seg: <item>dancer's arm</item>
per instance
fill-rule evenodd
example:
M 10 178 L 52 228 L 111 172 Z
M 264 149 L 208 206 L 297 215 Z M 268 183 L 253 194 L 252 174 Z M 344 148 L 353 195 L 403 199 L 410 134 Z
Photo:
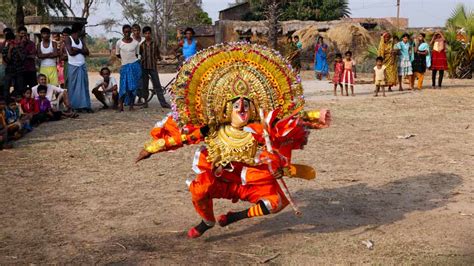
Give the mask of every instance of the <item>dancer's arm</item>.
M 209 128 L 206 126 L 199 128 L 193 128 L 189 130 L 184 130 L 178 127 L 175 121 L 169 117 L 164 121 L 162 125 L 155 127 L 151 132 L 152 137 L 153 135 L 153 140 L 149 141 L 145 143 L 144 148 L 140 151 L 139 155 L 136 160 L 137 163 L 141 160 L 149 158 L 153 154 L 166 151 L 173 150 L 177 149 L 185 145 L 189 145 L 196 144 L 202 141 L 208 135 Z

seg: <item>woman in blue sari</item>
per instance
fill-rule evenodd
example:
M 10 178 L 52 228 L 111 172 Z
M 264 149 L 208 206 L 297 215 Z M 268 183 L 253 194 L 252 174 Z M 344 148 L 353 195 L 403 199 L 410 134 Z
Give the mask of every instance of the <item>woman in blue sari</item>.
M 315 48 L 315 55 L 314 66 L 316 77 L 318 80 L 322 80 L 322 76 L 327 76 L 328 72 L 327 55 L 328 46 L 324 43 L 323 38 L 324 37 L 319 36 Z

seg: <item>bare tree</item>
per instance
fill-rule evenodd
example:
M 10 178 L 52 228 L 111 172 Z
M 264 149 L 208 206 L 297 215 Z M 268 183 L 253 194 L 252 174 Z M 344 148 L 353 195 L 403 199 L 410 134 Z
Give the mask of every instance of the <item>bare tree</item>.
M 101 3 L 110 3 L 110 0 L 74 0 L 76 1 L 70 0 L 62 0 L 62 3 L 66 8 L 72 16 L 76 17 L 80 14 L 81 19 L 82 18 L 86 18 L 86 19 L 90 16 L 90 12 L 94 7 L 95 6 Z M 76 13 L 75 9 L 80 9 L 80 13 Z
M 125 19 L 130 24 L 134 24 L 136 23 L 142 25 L 146 24 L 150 21 L 149 20 L 146 15 L 147 15 L 148 11 L 146 8 L 145 3 L 139 0 L 120 0 L 116 1 L 123 7 L 122 14 Z
M 171 27 L 174 23 L 173 17 L 175 9 L 176 8 L 172 0 L 145 0 L 147 5 L 150 10 L 150 14 L 152 27 L 155 37 L 155 39 L 160 41 L 161 50 L 166 52 L 167 48 L 168 38 L 168 33 Z

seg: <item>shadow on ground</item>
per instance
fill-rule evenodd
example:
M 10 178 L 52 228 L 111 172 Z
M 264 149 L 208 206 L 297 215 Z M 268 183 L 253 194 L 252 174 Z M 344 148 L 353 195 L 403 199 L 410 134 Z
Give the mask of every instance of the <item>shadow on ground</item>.
M 302 218 L 295 218 L 293 212 L 285 212 L 272 219 L 266 219 L 255 225 L 248 227 L 243 230 L 208 238 L 207 241 L 217 241 L 228 238 L 250 234 L 261 231 L 267 237 L 278 234 L 301 233 L 325 233 L 349 230 L 368 225 L 378 226 L 395 222 L 403 219 L 406 214 L 415 211 L 428 211 L 446 205 L 451 197 L 451 191 L 462 183 L 462 178 L 456 174 L 448 173 L 430 173 L 432 174 L 413 176 L 391 182 L 379 187 L 371 187 L 363 183 L 342 187 L 327 189 L 297 191 L 302 204 L 301 209 L 304 214 Z M 298 225 L 304 225 L 304 229 L 298 229 Z
M 290 210 L 247 227 L 244 220 L 240 225 L 232 228 L 246 228 L 242 230 L 232 230 L 232 232 L 208 237 L 199 241 L 191 241 L 186 239 L 185 232 L 171 233 L 162 233 L 158 235 L 140 235 L 115 237 L 109 240 L 106 247 L 101 247 L 75 258 L 73 261 L 87 261 L 102 264 L 106 263 L 121 264 L 135 263 L 149 259 L 182 263 L 191 263 L 195 261 L 203 261 L 215 263 L 224 263 L 234 259 L 242 259 L 242 254 L 234 251 L 215 254 L 204 250 L 230 245 L 234 247 L 244 247 L 249 244 L 256 242 L 255 238 L 270 238 L 275 235 L 294 234 L 310 234 L 337 232 L 368 226 L 376 227 L 401 220 L 409 213 L 415 211 L 427 211 L 444 206 L 450 201 L 452 190 L 462 183 L 462 178 L 456 174 L 446 173 L 433 173 L 429 174 L 413 176 L 391 182 L 379 187 L 371 187 L 366 184 L 356 184 L 338 188 L 298 191 L 297 196 L 302 203 L 301 208 L 304 214 L 303 218 L 296 218 Z M 91 257 L 95 257 L 95 261 L 89 261 Z

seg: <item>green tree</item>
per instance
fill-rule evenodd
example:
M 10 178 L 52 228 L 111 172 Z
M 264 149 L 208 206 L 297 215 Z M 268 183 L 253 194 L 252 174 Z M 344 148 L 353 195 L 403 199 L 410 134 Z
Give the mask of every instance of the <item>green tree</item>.
M 201 10 L 198 11 L 195 17 L 195 20 L 196 24 L 201 25 L 212 25 L 213 21 L 212 20 L 209 16 L 207 12 L 206 12 L 201 9 Z
M 451 17 L 447 20 L 446 25 L 447 31 L 446 29 L 445 36 L 449 45 L 447 51 L 447 55 L 450 77 L 455 78 L 472 78 L 472 73 L 474 69 L 474 12 L 467 10 L 463 4 L 459 4 L 453 11 Z
M 322 2 L 319 8 L 318 17 L 317 15 L 317 20 L 323 21 L 336 20 L 341 18 L 345 18 L 350 16 L 350 10 L 348 4 L 348 0 L 326 0 L 324 1 L 320 1 Z
M 350 16 L 350 11 L 348 3 L 348 0 L 290 0 L 286 1 L 278 1 L 281 14 L 280 19 L 283 20 L 316 20 L 320 21 L 335 20 Z M 268 0 L 249 0 L 252 8 L 250 12 L 244 15 L 243 20 L 262 20 L 266 19 L 265 15 L 265 11 L 268 6 Z
M 0 1 L 0 21 L 1 21 L 7 25 L 8 27 L 12 27 L 15 26 L 15 17 L 14 15 L 16 10 L 14 6 L 12 5 L 10 1 Z

